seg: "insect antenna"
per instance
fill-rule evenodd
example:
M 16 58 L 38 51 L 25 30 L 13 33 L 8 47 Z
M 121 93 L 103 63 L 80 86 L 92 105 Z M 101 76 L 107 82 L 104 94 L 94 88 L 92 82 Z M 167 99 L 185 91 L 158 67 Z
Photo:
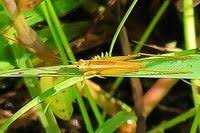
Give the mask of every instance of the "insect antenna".
M 157 45 L 153 44 L 143 43 L 142 42 L 143 46 L 158 50 L 158 51 L 167 52 L 176 52 L 181 51 L 181 49 L 176 47 L 176 44 L 175 44 L 171 46 L 170 47 L 167 43 L 166 46 L 167 47 L 161 47 Z M 142 44 L 138 41 L 134 40 L 130 40 L 131 43 L 140 44 Z
M 138 44 L 143 44 L 143 46 L 151 48 L 164 52 L 168 52 L 166 48 L 157 46 L 157 45 L 145 43 L 142 43 L 138 41 L 134 40 L 130 40 L 131 43 Z

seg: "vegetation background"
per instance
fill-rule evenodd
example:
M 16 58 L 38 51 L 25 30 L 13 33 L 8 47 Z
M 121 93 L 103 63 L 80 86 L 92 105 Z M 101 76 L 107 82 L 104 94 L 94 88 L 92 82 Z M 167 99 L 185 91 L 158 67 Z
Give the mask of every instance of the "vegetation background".
M 199 120 L 200 115 L 199 106 L 199 82 L 200 62 L 198 45 L 199 35 L 199 0 L 151 0 L 147 1 L 143 0 L 66 0 L 1 0 L 0 13 L 1 14 L 0 25 L 1 34 L 0 41 L 0 81 L 0 132 L 6 131 L 11 133 L 18 132 L 64 132 L 68 133 L 89 132 L 151 132 L 198 132 Z M 102 56 L 108 58 L 114 56 L 136 54 L 140 52 L 157 55 L 172 52 L 173 58 L 170 58 L 166 55 L 132 60 L 140 64 L 145 64 L 145 68 L 135 68 L 138 70 L 125 73 L 115 74 L 111 77 L 99 77 L 94 75 L 83 77 L 84 73 L 75 66 L 69 64 L 73 64 L 80 59 L 90 59 L 95 56 L 108 52 Z M 187 79 L 189 80 L 177 80 L 179 79 Z

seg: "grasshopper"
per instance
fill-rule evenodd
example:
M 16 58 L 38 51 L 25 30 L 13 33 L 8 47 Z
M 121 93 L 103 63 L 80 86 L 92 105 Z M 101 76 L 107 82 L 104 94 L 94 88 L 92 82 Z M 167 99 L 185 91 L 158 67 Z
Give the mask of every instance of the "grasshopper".
M 85 60 L 81 59 L 77 62 L 75 64 L 79 70 L 83 72 L 85 76 L 94 75 L 105 76 L 121 74 L 130 72 L 134 72 L 138 71 L 143 68 L 144 68 L 145 65 L 141 62 L 128 61 L 131 60 L 129 59 L 135 58 L 140 56 L 140 54 L 130 55 L 126 56 L 122 56 L 108 57 L 106 53 L 106 56 L 95 56 L 93 59 L 89 60 Z
M 156 55 L 143 53 L 139 53 L 137 54 L 125 56 L 120 56 L 108 57 L 107 55 L 105 56 L 95 56 L 93 59 L 89 60 L 85 60 L 81 59 L 77 62 L 75 64 L 78 69 L 82 72 L 83 72 L 85 76 L 90 76 L 94 75 L 99 76 L 108 76 L 124 74 L 132 72 L 145 71 L 147 71 L 159 73 L 167 73 L 176 74 L 180 72 L 181 73 L 185 73 L 185 71 L 181 71 L 177 72 L 178 71 L 172 72 L 165 71 L 159 70 L 149 70 L 145 69 L 145 62 L 139 61 L 134 60 L 134 58 L 140 57 L 141 55 L 145 56 L 158 57 L 158 59 L 168 59 L 170 58 L 180 60 L 184 60 L 190 58 L 186 56 L 175 56 L 165 55 L 167 56 L 160 55 Z

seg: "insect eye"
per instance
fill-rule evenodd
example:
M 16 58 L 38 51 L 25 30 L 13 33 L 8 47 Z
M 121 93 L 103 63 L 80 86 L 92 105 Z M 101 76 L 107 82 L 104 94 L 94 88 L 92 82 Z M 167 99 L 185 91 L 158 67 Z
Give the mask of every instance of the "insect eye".
M 85 63 L 85 61 L 81 59 L 75 64 L 78 66 L 86 64 Z

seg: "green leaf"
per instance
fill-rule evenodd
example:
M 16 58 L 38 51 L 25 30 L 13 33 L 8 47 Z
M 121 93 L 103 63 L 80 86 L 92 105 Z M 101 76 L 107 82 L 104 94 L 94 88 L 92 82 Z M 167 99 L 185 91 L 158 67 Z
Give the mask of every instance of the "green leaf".
M 49 108 L 60 118 L 64 120 L 68 120 L 70 119 L 73 112 L 72 102 L 75 100 L 76 96 L 74 92 L 74 86 L 71 86 L 71 87 L 62 91 L 54 96 L 49 98 L 46 101 L 48 105 L 49 103 Z M 40 80 L 40 84 L 42 91 L 43 92 L 44 92 L 55 85 L 58 82 L 62 81 L 63 79 L 62 77 L 58 78 L 48 77 L 42 77 Z
M 77 89 L 73 86 L 69 87 L 71 88 L 66 89 L 63 91 L 62 91 L 56 95 L 54 96 L 50 99 L 49 98 L 50 105 L 50 109 L 60 118 L 64 120 L 69 120 L 71 117 L 73 112 L 73 108 L 72 104 L 75 100 L 76 97 L 75 96 L 74 89 Z

